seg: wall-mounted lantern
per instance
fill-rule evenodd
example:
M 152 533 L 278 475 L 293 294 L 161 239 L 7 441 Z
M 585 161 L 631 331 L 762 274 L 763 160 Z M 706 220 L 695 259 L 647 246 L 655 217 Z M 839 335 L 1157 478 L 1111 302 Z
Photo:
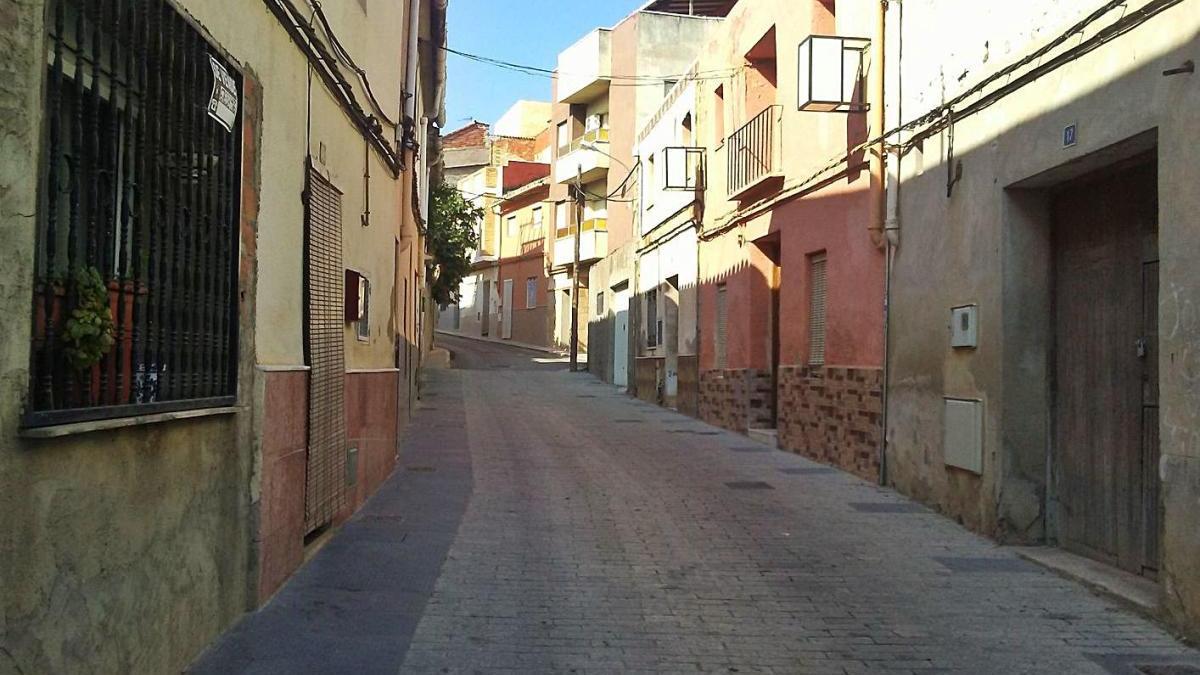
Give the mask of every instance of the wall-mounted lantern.
M 867 109 L 862 90 L 865 54 L 871 42 L 865 38 L 811 35 L 799 45 L 798 78 L 799 110 L 819 112 L 859 112 Z

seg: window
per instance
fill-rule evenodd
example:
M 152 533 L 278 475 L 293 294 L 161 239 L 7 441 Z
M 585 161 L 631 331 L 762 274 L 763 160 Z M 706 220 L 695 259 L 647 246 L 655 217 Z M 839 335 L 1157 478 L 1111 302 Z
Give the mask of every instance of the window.
M 728 312 L 727 297 L 727 285 L 723 283 L 717 286 L 716 308 L 715 353 L 716 367 L 720 369 L 728 368 L 727 354 Z
M 506 235 L 510 237 L 516 237 L 518 234 L 518 227 L 516 215 L 509 215 L 506 220 L 507 230 Z
M 537 307 L 537 293 L 538 281 L 536 277 L 528 277 L 526 281 L 526 309 L 532 309 Z
M 357 338 L 362 341 L 368 341 L 370 337 L 370 332 L 371 286 L 370 280 L 364 277 L 361 284 L 361 291 L 359 317 L 357 321 Z
M 596 298 L 596 317 L 602 317 L 605 315 L 604 300 L 604 291 L 598 291 Z
M 237 268 L 241 155 L 239 114 L 240 76 L 166 1 L 151 0 L 144 9 L 159 18 L 137 33 L 112 27 L 129 25 L 136 7 L 130 3 L 95 3 L 88 0 L 55 0 L 48 11 L 44 135 L 36 225 L 29 404 L 23 424 L 38 426 L 233 403 L 237 386 Z M 69 340 L 79 316 L 106 324 L 104 341 Z M 172 89 L 149 86 L 135 74 L 148 70 Z M 207 106 L 215 88 L 221 104 L 210 114 Z
M 569 202 L 559 202 L 555 204 L 556 216 L 556 238 L 560 239 L 569 236 L 570 232 L 569 228 L 568 209 L 571 205 Z
M 646 297 L 646 319 L 645 328 L 647 337 L 646 342 L 648 348 L 654 348 L 658 346 L 660 329 L 658 319 L 658 289 L 652 289 L 647 292 Z
M 570 152 L 571 139 L 570 120 L 558 124 L 557 129 L 557 139 L 558 155 L 562 156 Z
M 677 83 L 677 80 L 666 79 L 664 82 L 664 96 L 670 93 Z
M 809 324 L 809 365 L 825 365 L 826 335 L 826 310 L 827 294 L 826 255 L 822 253 L 811 256 L 809 260 L 810 311 Z
M 541 206 L 533 207 L 532 214 L 532 228 L 535 236 L 539 236 L 543 234 L 543 210 Z

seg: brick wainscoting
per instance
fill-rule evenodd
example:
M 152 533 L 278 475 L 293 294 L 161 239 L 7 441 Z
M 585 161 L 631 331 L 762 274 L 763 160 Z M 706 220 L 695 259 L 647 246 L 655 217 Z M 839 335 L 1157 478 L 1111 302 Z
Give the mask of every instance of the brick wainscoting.
M 711 424 L 739 432 L 746 432 L 748 428 L 768 428 L 773 426 L 772 413 L 773 393 L 770 371 L 754 369 L 705 370 L 700 376 L 699 410 L 701 419 Z
M 882 375 L 880 369 L 831 367 L 786 366 L 780 369 L 779 383 L 780 397 L 779 441 L 781 447 L 818 461 L 830 464 L 870 480 L 878 479 L 878 449 L 880 436 Z

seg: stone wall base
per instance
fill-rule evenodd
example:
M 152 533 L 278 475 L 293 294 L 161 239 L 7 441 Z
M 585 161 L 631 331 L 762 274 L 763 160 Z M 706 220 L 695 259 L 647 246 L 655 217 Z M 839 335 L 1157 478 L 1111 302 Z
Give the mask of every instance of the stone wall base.
M 882 409 L 881 396 L 882 371 L 877 368 L 787 366 L 781 368 L 779 375 L 780 417 L 778 426 L 780 447 L 812 459 L 835 466 L 869 480 L 877 480 L 879 473 L 878 455 Z
M 771 386 L 771 374 L 769 370 L 751 369 L 724 369 L 704 371 L 700 374 L 699 415 L 701 419 L 716 426 L 744 433 L 748 428 L 769 428 L 774 426 L 773 413 L 773 401 L 774 393 Z

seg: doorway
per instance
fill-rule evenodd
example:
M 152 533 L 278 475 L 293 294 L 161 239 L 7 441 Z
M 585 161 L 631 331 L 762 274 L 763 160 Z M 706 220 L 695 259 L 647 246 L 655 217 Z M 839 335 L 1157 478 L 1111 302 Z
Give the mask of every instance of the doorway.
M 513 288 L 514 280 L 510 278 L 503 280 L 501 306 L 501 337 L 507 340 L 512 338 L 513 298 Z
M 628 282 L 623 282 L 612 288 L 614 320 L 613 327 L 613 384 L 623 388 L 628 387 L 629 323 L 629 315 L 630 293 Z
M 1053 426 L 1058 504 L 1059 541 L 1064 548 L 1137 574 L 1155 577 L 1159 559 L 1158 318 L 1157 174 L 1154 154 L 1068 184 L 1053 196 L 1054 302 Z
M 481 324 L 481 336 L 489 336 L 490 332 L 491 298 L 491 283 L 490 279 L 483 279 L 480 288 L 482 309 L 480 318 Z
M 777 233 L 769 237 L 754 242 L 766 258 L 765 276 L 769 291 L 766 326 L 767 352 L 769 364 L 771 393 L 770 418 L 770 428 L 775 428 L 779 417 L 778 410 L 779 372 L 781 363 L 781 305 L 780 298 L 782 285 L 781 236 Z

